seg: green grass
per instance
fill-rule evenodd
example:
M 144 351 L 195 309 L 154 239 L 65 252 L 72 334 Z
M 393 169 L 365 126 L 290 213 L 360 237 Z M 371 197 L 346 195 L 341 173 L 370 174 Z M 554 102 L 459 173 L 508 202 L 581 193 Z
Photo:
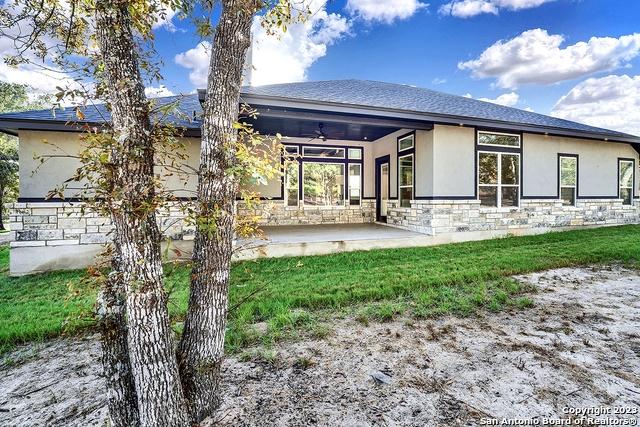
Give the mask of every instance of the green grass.
M 466 316 L 481 308 L 496 311 L 508 308 L 527 308 L 534 302 L 523 294 L 526 290 L 508 276 L 515 274 L 567 266 L 616 262 L 638 267 L 640 260 L 640 225 L 612 227 L 428 247 L 344 253 L 334 255 L 294 258 L 266 259 L 237 263 L 233 266 L 230 293 L 230 320 L 227 344 L 229 351 L 236 351 L 255 344 L 269 345 L 280 339 L 304 333 L 319 336 L 327 335 L 325 320 L 352 312 L 363 324 L 370 320 L 389 321 L 405 313 L 418 317 L 431 317 L 449 313 Z M 17 278 L 7 277 L 8 247 L 0 248 L 0 352 L 16 344 L 76 332 L 94 325 L 91 313 L 96 291 L 83 284 L 84 271 L 60 272 Z M 186 312 L 189 271 L 187 265 L 169 268 L 166 282 L 171 295 L 169 308 L 173 319 L 179 322 Z

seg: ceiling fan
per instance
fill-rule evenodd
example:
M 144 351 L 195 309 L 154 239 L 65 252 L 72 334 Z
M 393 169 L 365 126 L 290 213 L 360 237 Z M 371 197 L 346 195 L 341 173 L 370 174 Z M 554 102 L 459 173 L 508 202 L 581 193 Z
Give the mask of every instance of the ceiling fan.
M 310 142 L 316 139 L 319 139 L 324 142 L 328 139 L 326 134 L 325 134 L 323 129 L 324 127 L 324 123 L 320 122 L 319 121 L 318 127 L 319 128 L 313 132 L 315 133 L 311 134 L 303 135 L 304 136 L 308 136 L 313 137 L 307 142 Z

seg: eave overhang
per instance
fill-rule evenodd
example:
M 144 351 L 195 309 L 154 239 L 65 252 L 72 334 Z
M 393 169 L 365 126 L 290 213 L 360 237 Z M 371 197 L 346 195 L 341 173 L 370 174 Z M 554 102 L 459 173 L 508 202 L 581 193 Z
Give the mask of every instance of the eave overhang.
M 438 124 L 465 126 L 496 129 L 496 130 L 515 131 L 537 134 L 543 134 L 613 142 L 640 144 L 640 137 L 628 136 L 618 136 L 606 133 L 593 132 L 538 125 L 534 125 L 480 118 L 403 110 L 359 105 L 281 97 L 246 94 L 242 94 L 241 102 L 251 105 L 267 105 L 273 108 L 296 110 L 315 111 L 361 115 L 372 117 L 390 118 Z

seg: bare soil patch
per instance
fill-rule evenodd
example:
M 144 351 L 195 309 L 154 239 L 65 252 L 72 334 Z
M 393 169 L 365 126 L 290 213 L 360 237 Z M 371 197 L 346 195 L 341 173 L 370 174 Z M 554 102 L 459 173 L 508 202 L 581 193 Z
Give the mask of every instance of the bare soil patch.
M 219 422 L 229 426 L 377 426 L 449 426 L 478 425 L 480 418 L 560 418 L 564 407 L 640 407 L 640 272 L 616 268 L 565 268 L 518 277 L 540 289 L 530 297 L 536 302 L 533 308 L 496 314 L 485 312 L 466 318 L 447 317 L 435 320 L 404 319 L 364 326 L 350 318 L 331 325 L 334 332 L 324 340 L 283 343 L 271 351 L 256 349 L 250 356 L 232 357 L 225 362 L 225 399 Z M 8 355 L 0 367 L 0 425 L 102 425 L 106 418 L 99 346 L 94 335 L 83 339 L 62 339 L 23 347 Z

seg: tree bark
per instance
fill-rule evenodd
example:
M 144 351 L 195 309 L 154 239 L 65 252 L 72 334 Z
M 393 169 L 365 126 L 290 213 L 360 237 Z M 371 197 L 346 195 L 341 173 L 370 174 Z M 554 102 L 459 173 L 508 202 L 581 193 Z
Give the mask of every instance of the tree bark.
M 3 223 L 4 211 L 4 187 L 0 187 L 0 230 L 5 230 L 4 221 Z
M 98 300 L 98 315 L 100 322 L 102 353 L 102 361 L 107 387 L 108 405 L 111 425 L 115 427 L 131 427 L 139 426 L 139 420 L 135 385 L 129 360 L 126 324 L 125 301 L 126 296 L 122 280 L 119 272 L 120 268 L 118 263 L 119 257 L 115 254 L 112 264 L 112 271 L 102 288 Z
M 194 246 L 189 305 L 183 334 L 178 353 L 181 377 L 192 421 L 197 423 L 214 414 L 220 404 L 220 370 L 223 357 L 228 304 L 228 290 L 233 239 L 234 235 L 235 199 L 237 192 L 237 183 L 227 170 L 235 163 L 234 143 L 238 137 L 233 125 L 238 119 L 240 91 L 246 51 L 250 45 L 250 28 L 257 4 L 250 0 L 227 0 L 222 2 L 222 12 L 215 33 L 210 63 L 207 90 L 204 106 L 200 160 L 197 213 L 198 217 Z
M 126 340 L 141 426 L 187 426 L 189 421 L 175 357 L 167 307 L 167 298 L 163 285 L 163 271 L 161 262 L 160 235 L 155 213 L 154 152 L 149 106 L 140 72 L 136 46 L 133 35 L 126 1 L 96 1 L 96 32 L 104 69 L 104 76 L 111 108 L 114 143 L 111 153 L 113 193 L 110 211 L 114 229 L 119 284 L 125 292 L 124 304 L 127 324 Z M 122 345 L 122 329 L 115 328 L 115 338 L 106 341 L 107 345 Z M 117 356 L 107 359 L 107 363 L 117 362 L 122 349 L 114 347 L 106 350 Z M 118 301 L 117 295 L 104 295 L 105 301 Z M 112 386 L 121 384 L 115 381 L 107 381 Z M 119 368 L 110 366 L 106 371 Z

